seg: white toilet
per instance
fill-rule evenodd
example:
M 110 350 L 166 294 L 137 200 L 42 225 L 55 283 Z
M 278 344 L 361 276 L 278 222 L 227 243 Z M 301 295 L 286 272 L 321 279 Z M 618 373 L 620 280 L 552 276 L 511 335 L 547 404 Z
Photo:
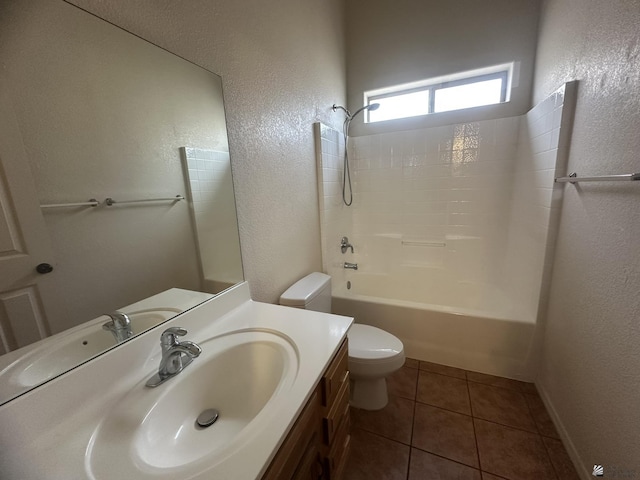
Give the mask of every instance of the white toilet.
M 388 402 L 386 377 L 401 368 L 405 360 L 403 345 L 399 339 L 387 332 L 375 327 L 354 323 L 348 332 L 349 350 L 348 367 L 350 374 L 350 387 L 351 395 L 350 404 L 355 407 L 370 410 L 378 410 L 384 408 Z M 280 299 L 280 304 L 293 307 L 331 313 L 331 276 L 318 272 L 314 272 L 298 281 L 283 293 Z

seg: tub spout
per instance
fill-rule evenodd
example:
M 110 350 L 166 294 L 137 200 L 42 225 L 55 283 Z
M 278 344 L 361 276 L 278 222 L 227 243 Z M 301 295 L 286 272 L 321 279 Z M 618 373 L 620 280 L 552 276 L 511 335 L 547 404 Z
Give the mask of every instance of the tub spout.
M 346 269 L 358 270 L 358 266 L 357 263 L 354 263 L 344 262 L 344 266 L 342 266 Z

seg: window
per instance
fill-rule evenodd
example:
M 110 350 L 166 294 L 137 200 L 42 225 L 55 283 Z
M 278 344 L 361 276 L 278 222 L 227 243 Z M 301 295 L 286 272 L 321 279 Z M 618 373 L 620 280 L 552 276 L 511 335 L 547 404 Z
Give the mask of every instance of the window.
M 365 105 L 380 103 L 380 108 L 366 111 L 365 122 L 373 122 L 417 116 L 501 103 L 509 101 L 510 87 L 513 68 L 512 63 L 446 76 L 365 92 Z

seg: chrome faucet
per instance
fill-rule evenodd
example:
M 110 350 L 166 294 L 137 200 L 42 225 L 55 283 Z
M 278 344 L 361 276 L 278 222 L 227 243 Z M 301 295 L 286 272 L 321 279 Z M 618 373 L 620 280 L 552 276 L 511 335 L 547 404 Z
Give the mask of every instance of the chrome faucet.
M 156 374 L 147 381 L 146 386 L 151 387 L 155 387 L 178 374 L 192 362 L 194 358 L 198 357 L 202 351 L 198 345 L 190 341 L 179 342 L 178 336 L 185 336 L 188 331 L 180 327 L 172 327 L 167 329 L 162 333 L 160 342 L 161 346 L 162 356 L 157 374 Z
M 358 270 L 358 265 L 359 264 L 355 263 L 344 262 L 344 263 L 343 267 L 346 269 Z
M 351 248 L 351 253 L 354 253 L 354 249 L 352 244 L 349 243 L 349 241 L 348 237 L 344 236 L 345 237 L 342 237 L 340 246 L 342 254 L 346 253 L 347 249 Z
M 128 316 L 124 312 L 116 311 L 105 315 L 110 317 L 111 320 L 101 326 L 103 329 L 112 333 L 117 342 L 123 342 L 133 335 L 131 328 L 131 322 Z

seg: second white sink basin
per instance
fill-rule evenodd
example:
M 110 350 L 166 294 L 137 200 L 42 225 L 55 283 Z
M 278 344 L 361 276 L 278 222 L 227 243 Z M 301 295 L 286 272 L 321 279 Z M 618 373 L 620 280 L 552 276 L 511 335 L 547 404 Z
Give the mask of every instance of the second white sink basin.
M 95 432 L 87 453 L 87 468 L 95 479 L 114 478 L 114 459 L 119 459 L 116 469 L 120 478 L 184 478 L 214 464 L 221 462 L 248 441 L 277 413 L 277 399 L 291 388 L 297 376 L 299 357 L 297 349 L 293 342 L 282 334 L 265 330 L 246 330 L 225 334 L 199 343 L 203 352 L 184 371 L 155 388 L 145 387 L 145 381 L 155 372 L 149 372 L 114 407 L 105 417 Z M 196 420 L 200 413 L 213 407 L 220 412 L 218 420 L 211 426 L 204 428 L 197 425 Z
M 13 391 L 17 393 L 26 388 L 31 388 L 59 375 L 111 348 L 118 343 L 111 333 L 102 329 L 102 325 L 108 317 L 100 317 L 81 326 L 45 339 L 39 342 L 27 353 L 0 371 L 0 387 L 9 393 Z M 169 307 L 164 307 L 137 311 L 129 313 L 133 335 L 141 333 L 181 312 L 181 310 Z

